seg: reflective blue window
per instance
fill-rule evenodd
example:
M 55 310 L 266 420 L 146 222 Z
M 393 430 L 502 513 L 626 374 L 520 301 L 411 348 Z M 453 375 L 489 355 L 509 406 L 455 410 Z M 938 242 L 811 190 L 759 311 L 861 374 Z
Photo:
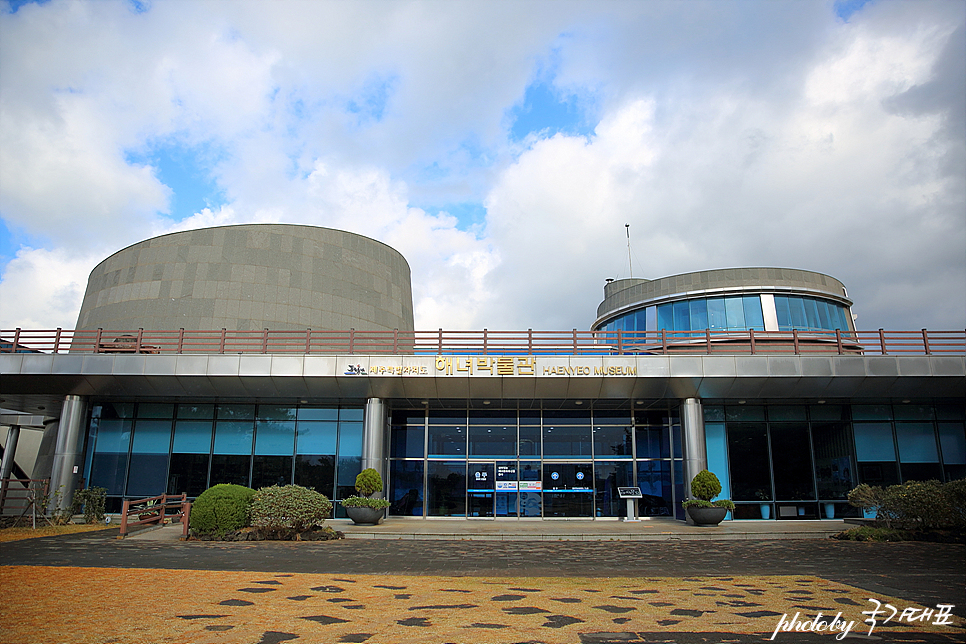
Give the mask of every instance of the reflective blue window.
M 297 425 L 297 454 L 306 454 L 335 455 L 337 442 L 338 423 L 333 421 L 300 421 Z
M 896 457 L 894 444 L 892 438 L 892 432 L 891 423 L 854 423 L 854 435 L 856 447 L 857 461 L 895 461 Z
M 207 454 L 211 451 L 212 429 L 212 420 L 183 420 L 179 419 L 176 423 L 174 432 L 173 453 L 180 453 Z
M 225 455 L 251 455 L 254 430 L 254 405 L 220 405 L 217 409 L 217 419 L 215 427 L 214 453 Z
M 293 454 L 295 438 L 295 421 L 259 420 L 256 425 L 255 444 L 255 455 L 264 455 L 289 456 Z
M 946 465 L 961 465 L 966 464 L 966 435 L 963 422 L 939 422 L 939 433 L 943 460 Z
M 727 325 L 728 330 L 737 330 L 745 328 L 744 311 L 741 297 L 724 297 Z
M 898 445 L 900 462 L 907 463 L 933 463 L 939 461 L 934 428 L 932 423 L 920 423 L 896 422 L 896 436 Z
M 690 329 L 696 331 L 710 328 L 708 322 L 708 313 L 707 300 L 703 298 L 690 300 Z
M 657 318 L 658 330 L 664 329 L 669 330 L 675 330 L 673 315 L 672 304 L 663 304 L 657 307 Z
M 763 314 L 761 304 L 760 296 L 744 296 L 742 299 L 744 318 L 744 324 L 745 328 L 757 330 L 764 330 Z
M 727 328 L 727 321 L 725 311 L 725 302 L 724 298 L 711 298 L 707 300 L 708 329 L 717 330 L 723 330 Z
M 672 304 L 673 316 L 673 329 L 677 331 L 687 331 L 691 330 L 690 323 L 690 307 L 688 301 L 679 301 Z

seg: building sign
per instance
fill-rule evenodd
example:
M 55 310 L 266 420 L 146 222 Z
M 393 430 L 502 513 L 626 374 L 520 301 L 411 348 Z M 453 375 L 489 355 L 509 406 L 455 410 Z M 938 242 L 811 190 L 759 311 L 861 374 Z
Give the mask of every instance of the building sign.
M 496 492 L 516 492 L 518 489 L 518 483 L 515 481 L 496 481 Z
M 361 364 L 346 364 L 342 375 L 353 376 L 427 376 L 431 375 L 449 377 L 466 376 L 579 377 L 637 376 L 638 370 L 636 364 L 627 364 L 627 360 L 621 360 L 622 364 L 608 364 L 606 359 L 595 358 L 562 360 L 558 358 L 540 358 L 533 356 L 408 356 L 401 359 L 375 357 L 370 358 L 368 367 Z M 395 364 L 378 364 L 383 361 Z M 407 364 L 399 364 L 400 360 Z
M 542 481 L 519 481 L 519 489 L 521 492 L 525 492 L 542 491 Z

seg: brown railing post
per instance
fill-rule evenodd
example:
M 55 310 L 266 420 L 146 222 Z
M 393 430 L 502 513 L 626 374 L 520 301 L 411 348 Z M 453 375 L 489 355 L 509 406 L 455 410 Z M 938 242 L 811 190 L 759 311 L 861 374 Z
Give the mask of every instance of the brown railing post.
M 183 327 L 179 329 L 177 352 L 178 354 L 182 354 L 183 352 L 184 337 L 185 333 L 185 329 Z
M 488 355 L 488 331 L 485 327 L 483 330 L 483 355 Z
M 667 354 L 668 350 L 667 339 L 667 334 L 666 329 L 662 328 L 661 332 L 662 350 L 662 354 Z
M 99 353 L 101 349 L 101 341 L 103 330 L 102 328 L 98 328 L 96 334 L 95 339 L 95 343 L 94 352 Z
M 225 350 L 227 330 L 226 328 L 222 328 L 221 332 L 221 336 L 219 349 L 219 353 L 224 354 Z
M 123 536 L 127 534 L 128 524 L 128 514 L 130 510 L 130 500 L 124 500 L 122 505 L 121 522 L 120 530 L 119 534 Z
M 836 329 L 836 342 L 839 356 L 843 354 L 843 346 L 841 329 Z
M 706 350 L 709 355 L 712 353 L 712 348 L 711 335 L 710 328 L 706 328 Z
M 438 355 L 442 355 L 443 353 L 443 329 L 441 328 L 439 329 L 438 342 Z
M 750 327 L 749 331 L 750 345 L 750 350 L 752 355 L 756 355 L 756 347 L 754 329 Z
M 135 352 L 139 354 L 141 353 L 141 349 L 143 334 L 143 328 L 139 328 L 137 334 L 135 348 Z
M 53 353 L 59 353 L 59 346 L 61 338 L 62 331 L 62 327 L 57 327 L 53 349 Z
M 926 356 L 927 355 L 931 355 L 931 352 L 929 342 L 927 329 L 926 331 L 925 327 L 922 331 L 923 343 Z
M 617 346 L 618 354 L 623 354 L 623 339 L 622 330 L 618 328 L 617 333 Z
M 398 347 L 399 341 L 399 329 L 394 327 L 393 338 L 393 354 L 396 355 L 399 353 Z
M 577 354 L 578 348 L 578 339 L 577 330 L 575 327 L 573 330 L 573 348 L 574 354 Z
M 528 331 L 528 355 L 533 355 L 533 332 L 531 327 Z
M 795 328 L 792 330 L 793 338 L 793 342 L 795 356 L 800 354 L 798 330 L 799 329 Z
M 17 348 L 19 345 L 19 341 L 21 333 L 21 328 L 17 327 L 15 330 L 13 344 L 11 348 L 11 352 L 17 353 Z
M 262 353 L 265 354 L 268 352 L 268 345 L 269 329 L 265 327 L 263 331 L 262 344 Z
M 184 502 L 182 506 L 182 538 L 186 540 L 189 535 L 189 530 L 191 506 L 192 506 L 191 502 Z
M 881 327 L 879 330 L 879 335 L 881 351 L 881 355 L 888 355 L 884 331 Z
M 350 327 L 349 340 L 349 353 L 350 355 L 354 354 L 355 336 L 355 329 Z
M 305 338 L 305 352 L 306 354 L 310 353 L 311 347 L 311 328 L 307 328 Z

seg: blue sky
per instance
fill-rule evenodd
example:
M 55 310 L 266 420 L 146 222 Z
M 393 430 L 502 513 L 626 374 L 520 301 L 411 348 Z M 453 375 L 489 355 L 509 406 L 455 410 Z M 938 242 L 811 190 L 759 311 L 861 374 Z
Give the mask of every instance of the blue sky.
M 861 328 L 961 328 L 966 322 L 966 226 L 962 221 L 966 140 L 962 111 L 964 3 L 855 0 L 484 2 L 167 2 L 16 0 L 0 14 L 0 273 L 0 326 L 72 326 L 89 270 L 104 257 L 147 236 L 193 227 L 272 220 L 344 228 L 380 239 L 402 251 L 412 265 L 418 326 L 457 328 L 588 328 L 606 278 L 629 277 L 624 224 L 631 223 L 636 277 L 742 265 L 785 265 L 830 273 L 850 286 Z

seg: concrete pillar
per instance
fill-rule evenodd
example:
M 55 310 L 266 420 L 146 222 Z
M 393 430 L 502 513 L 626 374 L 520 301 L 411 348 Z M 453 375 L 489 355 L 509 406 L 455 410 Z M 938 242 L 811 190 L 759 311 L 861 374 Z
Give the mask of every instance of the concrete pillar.
M 682 433 L 684 456 L 684 471 L 686 496 L 691 499 L 690 488 L 690 482 L 697 473 L 707 468 L 707 457 L 702 404 L 700 400 L 695 398 L 688 398 L 683 401 L 680 410 L 682 426 Z
M 0 466 L 0 478 L 4 479 L 10 478 L 15 461 L 15 456 L 21 428 L 17 425 L 10 425 L 7 429 L 7 438 L 1 465 Z
M 63 404 L 58 429 L 56 446 L 52 466 L 50 487 L 51 503 L 49 510 L 69 508 L 78 482 L 82 475 L 83 461 L 84 422 L 86 415 L 86 398 L 81 396 L 68 395 Z M 57 506 L 54 509 L 54 493 L 59 491 Z
M 378 398 L 369 398 L 366 404 L 363 440 L 362 469 L 371 468 L 379 472 L 385 482 L 387 473 L 385 453 L 386 435 L 386 411 L 383 401 Z

